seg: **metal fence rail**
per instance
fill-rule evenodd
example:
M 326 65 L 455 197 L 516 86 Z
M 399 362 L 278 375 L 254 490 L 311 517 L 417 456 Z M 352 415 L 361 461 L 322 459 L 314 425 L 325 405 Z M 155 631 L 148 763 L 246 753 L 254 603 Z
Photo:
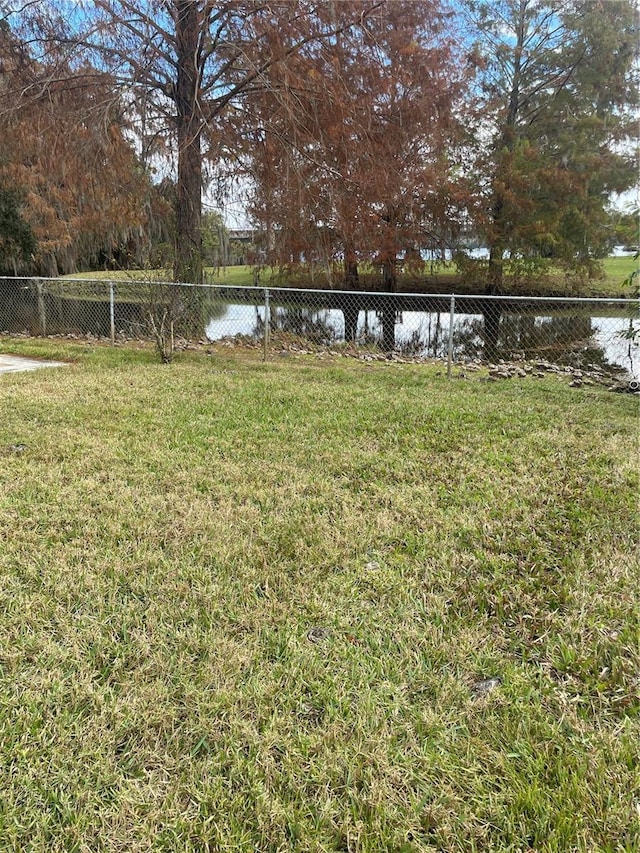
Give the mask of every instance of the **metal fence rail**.
M 624 371 L 640 380 L 640 302 L 636 299 L 536 298 L 395 293 L 206 285 L 200 286 L 135 280 L 0 278 L 0 334 L 61 335 L 89 335 L 106 339 L 145 338 L 159 334 L 199 341 L 250 341 L 264 348 L 265 358 L 272 349 L 341 348 L 374 355 L 395 353 L 397 357 L 446 360 L 449 366 L 477 362 L 494 364 L 507 361 L 545 362 L 585 370 Z

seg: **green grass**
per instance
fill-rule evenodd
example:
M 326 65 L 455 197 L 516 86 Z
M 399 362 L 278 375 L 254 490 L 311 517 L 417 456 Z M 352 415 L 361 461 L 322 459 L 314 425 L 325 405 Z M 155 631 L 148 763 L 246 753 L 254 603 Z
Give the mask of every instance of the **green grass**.
M 121 270 L 107 271 L 103 270 L 83 272 L 61 277 L 64 282 L 75 279 L 98 281 L 111 280 L 119 282 L 130 282 L 134 284 L 172 280 L 172 270 L 159 268 L 148 270 Z M 205 276 L 208 283 L 232 286 L 252 286 L 254 283 L 253 266 L 243 265 L 245 266 L 231 266 L 217 269 L 205 268 Z M 260 285 L 273 283 L 281 278 L 275 269 L 268 268 L 260 273 Z
M 627 278 L 639 267 L 639 261 L 632 256 L 626 257 L 609 257 L 604 259 L 603 264 L 605 277 L 610 280 L 615 281 Z
M 638 851 L 640 844 L 639 606 L 637 548 L 638 441 L 636 400 L 595 388 L 573 389 L 554 377 L 494 383 L 446 379 L 438 367 L 287 359 L 265 364 L 238 350 L 185 353 L 171 366 L 161 366 L 148 348 L 110 348 L 84 343 L 4 339 L 2 350 L 71 359 L 70 368 L 0 376 L 0 579 L 0 849 L 15 851 L 475 851 Z M 484 698 L 473 696 L 476 681 L 498 676 L 502 683 Z
M 552 273 L 546 278 L 527 284 L 519 284 L 515 291 L 520 295 L 559 295 L 597 297 L 626 297 L 632 294 L 633 288 L 625 282 L 638 267 L 638 261 L 631 257 L 604 258 L 602 276 L 577 284 L 567 281 L 561 273 Z M 454 264 L 428 264 L 425 269 L 425 276 L 418 278 L 408 274 L 399 276 L 399 289 L 420 287 L 423 291 L 469 293 L 477 291 L 469 284 L 461 284 Z M 336 287 L 336 280 L 330 282 L 322 269 L 316 272 L 313 279 L 303 271 L 288 273 L 269 268 L 261 271 L 259 280 L 260 286 L 326 287 Z M 170 279 L 170 271 L 160 269 L 145 271 L 104 271 L 81 273 L 74 277 L 95 280 L 111 279 L 121 281 L 128 281 L 137 286 L 137 282 L 154 280 L 159 281 Z M 251 286 L 255 283 L 253 268 L 249 266 L 232 266 L 217 270 L 211 269 L 206 270 L 206 279 L 208 284 L 224 284 L 230 286 Z M 364 269 L 361 273 L 361 284 L 363 288 L 380 289 L 380 276 Z

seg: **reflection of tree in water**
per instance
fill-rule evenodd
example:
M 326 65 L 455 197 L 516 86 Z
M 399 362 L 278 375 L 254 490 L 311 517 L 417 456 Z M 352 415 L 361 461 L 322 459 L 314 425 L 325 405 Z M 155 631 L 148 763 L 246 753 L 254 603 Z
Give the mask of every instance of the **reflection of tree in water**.
M 424 352 L 426 356 L 441 357 L 448 346 L 446 335 L 443 335 L 441 319 L 441 313 L 429 313 L 424 344 Z
M 321 310 L 299 307 L 285 307 L 272 305 L 270 313 L 270 326 L 271 334 L 281 332 L 303 338 L 318 344 L 329 344 L 335 341 L 337 337 L 337 331 L 332 324 L 328 309 Z M 256 307 L 256 325 L 252 335 L 260 338 L 264 332 L 264 319 Z
M 398 337 L 395 348 L 405 355 L 438 358 L 446 358 L 448 351 L 448 316 L 438 312 L 431 312 L 424 315 L 424 320 L 417 329 L 412 329 L 407 337 Z M 455 353 L 467 357 L 482 357 L 483 347 L 482 322 L 465 319 L 454 321 L 453 343 Z M 365 325 L 360 331 L 357 339 L 359 344 L 374 344 L 382 347 L 382 333 L 380 317 L 374 326 Z M 442 316 L 446 316 L 447 324 L 443 327 Z
M 89 299 L 64 293 L 64 281 L 56 282 L 56 287 L 18 280 L 3 282 L 0 288 L 0 330 L 12 332 L 27 331 L 32 334 L 90 334 L 102 337 L 110 336 L 110 308 L 108 294 L 104 281 L 83 285 L 84 290 L 88 291 Z M 143 307 L 140 303 L 117 302 L 115 306 L 114 317 L 116 330 L 142 327 Z
M 404 354 L 410 356 L 422 356 L 426 355 L 425 350 L 425 343 L 422 330 L 420 328 L 412 331 L 408 339 L 400 341 L 397 348 Z
M 608 362 L 603 348 L 596 343 L 592 318 L 584 314 L 550 317 L 537 317 L 532 314 L 503 314 L 500 320 L 495 356 L 502 358 L 524 357 L 528 359 L 542 358 L 560 364 L 570 364 L 578 367 L 594 363 L 605 366 Z M 457 356 L 473 359 L 485 357 L 485 323 L 481 317 L 465 318 L 454 327 L 454 350 Z
M 581 314 L 567 316 L 545 317 L 537 317 L 530 315 L 509 315 L 504 317 L 500 332 L 499 345 L 502 351 L 508 354 L 517 353 L 529 358 L 541 357 L 547 360 L 561 364 L 568 364 L 578 367 L 593 363 L 600 365 L 607 365 L 607 359 L 603 348 L 596 343 L 596 333 L 590 316 Z
M 215 296 L 211 297 L 206 297 L 203 303 L 203 314 L 205 319 L 205 323 L 214 320 L 223 319 L 228 308 L 228 302 Z
M 463 357 L 467 359 L 482 359 L 484 356 L 484 320 L 477 318 L 465 318 L 454 323 L 453 340 L 453 349 L 456 357 Z
M 35 288 L 18 281 L 5 280 L 0 285 L 0 331 L 21 332 L 26 330 L 37 333 L 37 327 L 35 305 Z
M 174 321 L 176 334 L 181 334 L 188 338 L 192 337 L 201 338 L 205 333 L 207 325 L 213 321 L 223 319 L 228 309 L 229 300 L 221 298 L 208 290 L 171 284 L 160 290 L 158 295 L 157 284 L 148 289 L 151 296 L 151 304 L 157 301 L 159 307 L 167 306 Z
M 378 320 L 376 312 L 371 312 L 368 310 L 363 310 L 363 325 L 357 336 L 357 343 L 366 346 L 377 346 L 381 343 L 381 338 L 378 327 Z M 370 312 L 372 316 L 370 319 Z
M 405 355 L 437 358 L 446 355 L 448 346 L 448 330 L 443 330 L 440 313 L 429 313 L 419 327 L 412 330 L 407 338 L 401 339 L 398 343 L 398 349 Z
M 592 319 L 587 315 L 579 315 L 548 317 L 537 317 L 533 314 L 511 315 L 503 314 L 498 318 L 491 318 L 490 329 L 486 327 L 486 320 L 481 316 L 456 318 L 453 331 L 453 348 L 455 357 L 471 360 L 493 360 L 497 358 L 540 358 L 560 364 L 568 364 L 578 367 L 593 363 L 604 366 L 608 364 L 604 349 L 596 343 Z M 400 349 L 407 354 L 417 354 L 427 357 L 446 358 L 448 346 L 448 329 L 442 327 L 440 314 L 429 314 L 428 322 L 412 332 L 408 338 L 400 344 Z

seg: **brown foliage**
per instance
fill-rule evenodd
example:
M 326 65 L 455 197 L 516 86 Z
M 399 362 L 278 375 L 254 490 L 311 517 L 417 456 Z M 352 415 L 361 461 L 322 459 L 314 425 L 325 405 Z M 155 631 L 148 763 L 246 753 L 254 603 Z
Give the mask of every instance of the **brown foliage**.
M 132 113 L 146 114 L 145 123 L 152 136 L 170 141 L 176 169 L 176 280 L 198 280 L 201 276 L 201 194 L 204 160 L 216 163 L 234 158 L 252 120 L 245 111 L 250 96 L 277 81 L 293 57 L 312 53 L 340 33 L 362 25 L 370 12 L 383 5 L 386 0 L 345 0 L 339 3 L 316 3 L 309 0 L 293 0 L 268 4 L 230 0 L 170 0 L 166 2 L 131 0 L 98 0 L 81 4 L 82 14 L 66 18 L 47 0 L 34 0 L 25 12 L 25 30 L 49 56 L 73 55 L 75 61 L 87 60 L 136 93 L 136 104 L 130 104 Z M 70 75 L 62 73 L 68 85 Z
M 387 287 L 394 287 L 396 259 L 403 252 L 408 263 L 420 261 L 420 249 L 443 250 L 453 226 L 453 219 L 466 198 L 462 184 L 453 180 L 454 159 L 459 141 L 460 94 L 463 74 L 446 31 L 446 19 L 436 2 L 388 3 L 368 18 L 364 29 L 338 37 L 321 51 L 298 57 L 285 79 L 261 93 L 262 131 L 255 141 L 254 166 L 257 189 L 253 212 L 270 232 L 269 259 L 279 263 L 344 261 L 346 284 L 356 286 L 358 259 L 376 262 L 384 267 Z
M 0 183 L 21 189 L 24 200 L 23 215 L 31 226 L 38 243 L 35 267 L 37 272 L 48 274 L 64 273 L 105 262 L 126 248 L 140 250 L 149 216 L 150 186 L 123 131 L 121 112 L 110 77 L 86 66 L 75 71 L 45 57 L 38 62 L 29 57 L 12 36 L 5 32 L 2 39 L 3 79 L 0 119 L 3 137 Z

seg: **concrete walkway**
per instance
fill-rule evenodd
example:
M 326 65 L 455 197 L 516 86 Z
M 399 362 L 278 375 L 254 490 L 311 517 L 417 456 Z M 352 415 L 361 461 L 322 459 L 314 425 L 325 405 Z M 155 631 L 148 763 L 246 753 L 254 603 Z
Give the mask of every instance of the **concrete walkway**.
M 0 354 L 0 374 L 10 372 L 29 371 L 46 367 L 53 367 L 66 366 L 64 362 L 47 361 L 11 355 L 4 355 Z

